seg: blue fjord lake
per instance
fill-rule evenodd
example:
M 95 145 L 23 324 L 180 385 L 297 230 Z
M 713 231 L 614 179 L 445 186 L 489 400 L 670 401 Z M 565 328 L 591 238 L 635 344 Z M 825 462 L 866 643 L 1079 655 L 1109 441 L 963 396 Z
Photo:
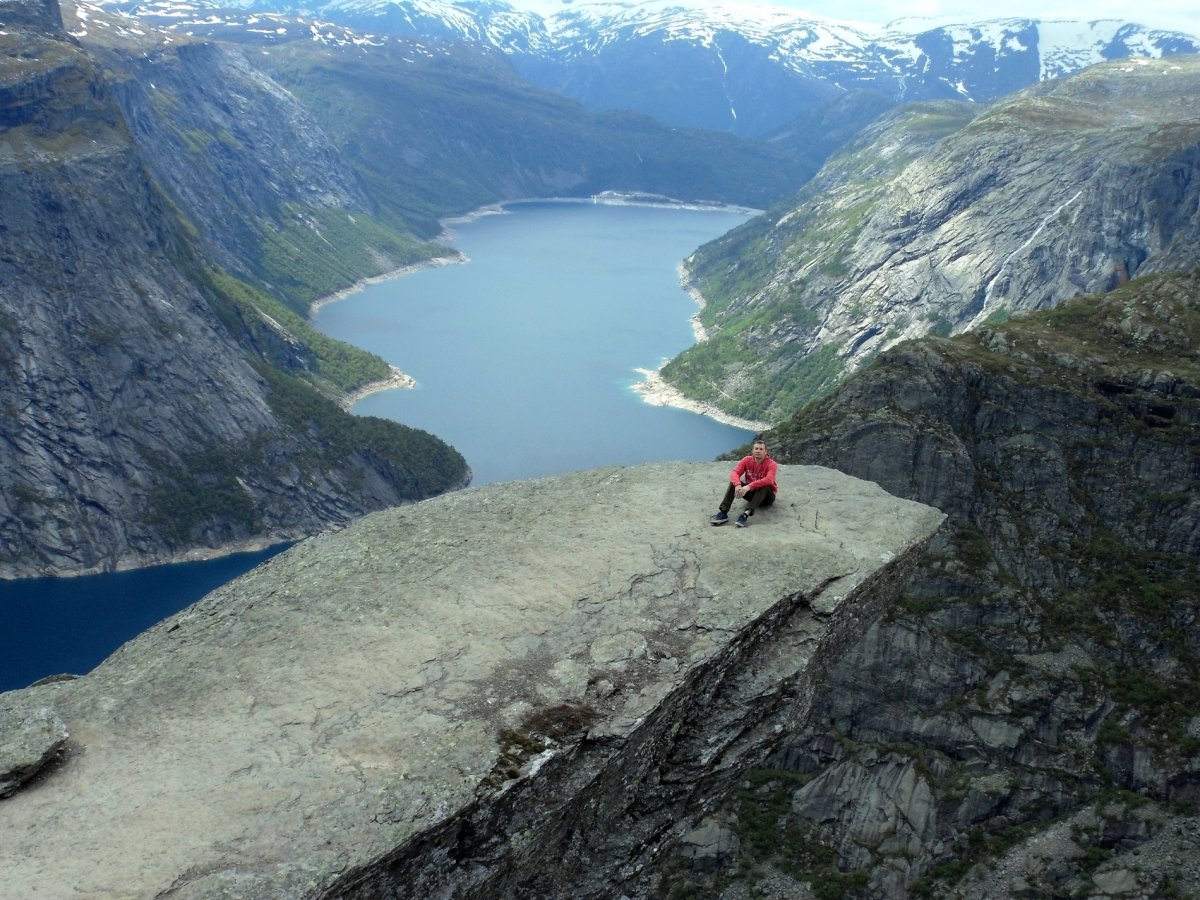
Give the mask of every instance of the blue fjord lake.
M 690 319 L 697 305 L 680 286 L 677 264 L 695 249 L 747 219 L 736 211 L 531 201 L 457 226 L 453 245 L 468 257 L 468 263 L 429 269 L 371 285 L 317 311 L 314 323 L 325 333 L 374 352 L 415 379 L 417 387 L 372 394 L 353 407 L 356 413 L 393 419 L 428 431 L 452 443 L 467 459 L 476 485 L 610 465 L 627 465 L 656 460 L 708 460 L 751 439 L 749 432 L 688 411 L 646 404 L 634 391 L 639 369 L 653 369 L 694 342 Z
M 664 460 L 707 460 L 748 441 L 752 433 L 687 411 L 645 403 L 634 391 L 639 369 L 653 369 L 694 342 L 690 322 L 696 304 L 679 285 L 677 264 L 696 248 L 747 219 L 737 211 L 533 201 L 456 225 L 453 243 L 470 261 L 371 284 L 318 310 L 314 320 L 321 331 L 375 352 L 417 380 L 416 387 L 372 394 L 355 405 L 355 413 L 391 418 L 436 434 L 460 449 L 473 471 L 475 485 L 605 466 Z M 0 691 L 23 687 L 49 674 L 87 672 L 127 640 L 278 551 L 264 552 L 107 575 L 0 583 L 0 612 L 7 624 L 0 632 Z

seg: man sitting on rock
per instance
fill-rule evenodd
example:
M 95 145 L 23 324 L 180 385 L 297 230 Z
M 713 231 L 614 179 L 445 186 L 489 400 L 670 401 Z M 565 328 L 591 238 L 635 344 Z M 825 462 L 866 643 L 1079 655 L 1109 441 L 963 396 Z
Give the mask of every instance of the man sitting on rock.
M 730 481 L 717 513 L 710 518 L 711 525 L 718 526 L 728 522 L 728 514 L 735 498 L 746 500 L 746 506 L 736 521 L 737 527 L 745 527 L 755 510 L 768 507 L 773 503 L 778 489 L 776 481 L 777 465 L 769 455 L 765 441 L 760 438 L 754 441 L 751 455 L 744 457 L 730 473 Z

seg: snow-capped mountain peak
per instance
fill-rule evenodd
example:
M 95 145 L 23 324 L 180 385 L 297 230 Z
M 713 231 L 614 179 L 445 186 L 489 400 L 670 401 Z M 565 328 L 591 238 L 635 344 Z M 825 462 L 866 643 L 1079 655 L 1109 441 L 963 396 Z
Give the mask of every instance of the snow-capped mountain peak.
M 747 136 L 763 136 L 807 109 L 858 89 L 882 92 L 895 101 L 947 98 L 987 102 L 1037 81 L 1067 75 L 1105 59 L 1200 51 L 1200 38 L 1125 21 L 1006 18 L 974 22 L 909 17 L 881 26 L 816 17 L 792 8 L 762 3 L 714 3 L 703 0 L 598 0 L 576 3 L 542 2 L 542 14 L 494 0 L 220 0 L 154 0 L 99 0 L 99 5 L 176 26 L 204 21 L 211 30 L 224 18 L 252 28 L 245 15 L 302 17 L 384 40 L 389 36 L 476 42 L 503 51 L 526 78 L 600 109 L 634 109 L 675 124 L 728 130 Z

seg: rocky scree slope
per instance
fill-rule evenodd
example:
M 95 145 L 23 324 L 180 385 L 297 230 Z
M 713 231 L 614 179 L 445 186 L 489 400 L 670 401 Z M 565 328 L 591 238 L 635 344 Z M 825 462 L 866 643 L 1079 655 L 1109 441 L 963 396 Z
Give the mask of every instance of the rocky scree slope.
M 952 339 L 926 339 L 901 345 L 768 436 L 780 461 L 830 465 L 946 511 L 949 520 L 928 548 L 900 602 L 841 660 L 819 691 L 812 718 L 694 834 L 690 847 L 658 868 L 663 890 L 708 885 L 710 896 L 738 897 L 759 883 L 768 896 L 856 896 L 860 897 L 1197 896 L 1200 887 L 1195 851 L 1200 816 L 1200 274 L 1145 277 L 1103 296 L 1081 299 Z M 738 878 L 713 881 L 715 864 Z
M 1069 297 L 1106 290 L 1134 275 L 1192 267 L 1200 250 L 1200 118 L 1191 100 L 1200 88 L 1200 56 L 1104 64 L 1065 80 L 1043 84 L 983 109 L 957 104 L 918 104 L 884 117 L 829 162 L 796 197 L 700 249 L 686 264 L 706 303 L 700 317 L 711 336 L 667 364 L 662 375 L 688 395 L 746 417 L 780 421 L 890 345 L 929 333 L 957 333 L 1023 310 L 1051 307 Z
M 726 463 L 662 463 L 484 486 L 372 514 L 339 531 L 304 541 L 131 641 L 89 675 L 0 695 L 0 795 L 0 896 L 112 897 L 612 897 L 674 839 L 674 822 L 698 810 L 805 715 L 816 683 L 891 601 L 944 516 L 934 509 L 886 495 L 878 486 L 819 467 L 783 467 L 788 491 L 748 529 L 712 528 L 707 517 L 730 470 Z
M 301 536 L 380 507 L 427 496 L 465 482 L 466 467 L 458 453 L 429 435 L 389 423 L 349 418 L 311 384 L 332 390 L 387 366 L 331 342 L 309 346 L 281 322 L 287 310 L 222 274 L 200 251 L 189 225 L 150 174 L 104 73 L 59 26 L 57 6 L 16 3 L 0 8 L 0 233 L 0 370 L 0 437 L 6 461 L 0 477 L 0 577 L 110 570 L 221 548 Z

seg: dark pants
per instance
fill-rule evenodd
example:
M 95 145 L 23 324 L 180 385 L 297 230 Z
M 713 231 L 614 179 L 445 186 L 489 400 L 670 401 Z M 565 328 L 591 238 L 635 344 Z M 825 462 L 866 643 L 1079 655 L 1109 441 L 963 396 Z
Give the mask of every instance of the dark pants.
M 745 511 L 752 514 L 757 509 L 769 507 L 775 500 L 775 492 L 768 487 L 764 487 L 747 492 L 742 499 L 746 501 Z M 737 485 L 730 483 L 724 497 L 719 506 L 720 511 L 728 513 L 735 499 L 734 493 Z

